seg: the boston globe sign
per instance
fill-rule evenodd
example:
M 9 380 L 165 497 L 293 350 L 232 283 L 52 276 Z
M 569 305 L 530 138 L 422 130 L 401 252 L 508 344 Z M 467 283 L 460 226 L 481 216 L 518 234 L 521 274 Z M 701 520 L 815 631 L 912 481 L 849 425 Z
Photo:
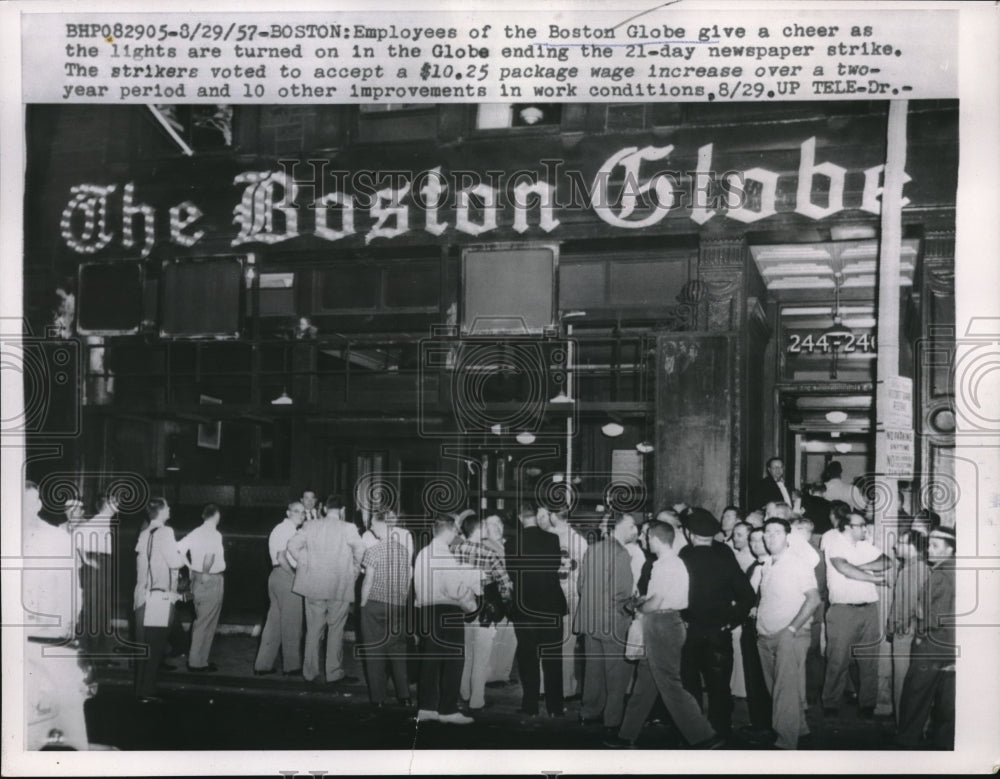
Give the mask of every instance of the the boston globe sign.
M 789 211 L 817 221 L 847 210 L 880 213 L 884 164 L 853 171 L 832 161 L 817 161 L 815 136 L 800 142 L 797 171 L 781 173 L 759 165 L 740 170 L 719 170 L 713 163 L 713 143 L 697 147 L 697 164 L 689 171 L 670 166 L 675 146 L 625 146 L 608 155 L 592 177 L 568 167 L 562 160 L 542 159 L 534 169 L 477 172 L 436 166 L 417 171 L 391 170 L 328 171 L 327 160 L 281 161 L 274 170 L 245 170 L 234 175 L 231 246 L 284 243 L 306 235 L 334 243 L 355 236 L 367 245 L 421 230 L 437 238 L 450 232 L 485 237 L 504 226 L 521 235 L 534 231 L 556 235 L 568 211 L 588 210 L 613 229 L 636 230 L 653 227 L 670 215 L 683 212 L 699 226 L 719 218 L 749 224 Z M 120 183 L 83 183 L 72 186 L 61 214 L 60 233 L 67 248 L 84 255 L 117 248 L 146 258 L 159 242 L 190 249 L 206 238 L 203 205 L 190 198 L 164 207 L 145 203 L 141 186 L 132 181 Z M 794 200 L 778 199 L 779 181 L 794 177 Z

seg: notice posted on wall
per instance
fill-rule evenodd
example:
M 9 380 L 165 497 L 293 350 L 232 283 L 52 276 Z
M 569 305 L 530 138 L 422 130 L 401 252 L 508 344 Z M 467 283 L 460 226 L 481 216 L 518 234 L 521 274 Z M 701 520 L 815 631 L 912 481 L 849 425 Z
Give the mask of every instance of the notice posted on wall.
M 801 244 L 852 243 L 855 276 L 836 280 L 838 325 L 841 301 L 860 326 L 828 356 L 827 319 L 836 287 L 816 288 L 796 315 L 804 323 L 787 355 L 767 353 L 791 377 L 797 364 L 814 394 L 874 393 L 877 381 L 841 378 L 876 353 L 875 303 L 859 311 L 857 290 L 876 276 L 876 228 L 889 178 L 886 107 L 898 100 L 929 107 L 930 118 L 909 128 L 920 158 L 897 165 L 898 212 L 914 201 L 914 225 L 955 246 L 937 283 L 954 286 L 954 352 L 944 362 L 991 348 L 955 411 L 937 362 L 894 388 L 895 415 L 881 419 L 879 464 L 892 479 L 909 480 L 943 451 L 974 466 L 958 474 L 950 521 L 971 506 L 985 518 L 959 541 L 959 557 L 970 562 L 957 582 L 968 611 L 957 624 L 979 630 L 962 645 L 957 677 L 958 712 L 954 751 L 880 751 L 892 738 L 894 723 L 876 718 L 859 746 L 833 752 L 544 749 L 540 736 L 522 744 L 514 709 L 499 712 L 511 734 L 496 740 L 480 722 L 412 748 L 337 747 L 298 752 L 197 744 L 197 723 L 214 719 L 216 700 L 189 696 L 201 709 L 144 710 L 129 726 L 137 744 L 186 722 L 190 745 L 81 754 L 26 750 L 26 732 L 52 713 L 25 701 L 24 648 L 16 631 L 4 630 L 4 775 L 273 775 L 517 773 L 552 776 L 601 773 L 742 773 L 996 772 L 999 713 L 996 674 L 1000 604 L 994 596 L 1000 564 L 1000 439 L 994 392 L 998 373 L 1000 214 L 1000 14 L 995 3 L 672 0 L 665 2 L 404 0 L 155 2 L 148 0 L 13 0 L 0 5 L 0 264 L 0 343 L 3 353 L 2 467 L 4 626 L 21 626 L 24 607 L 8 585 L 7 566 L 22 566 L 20 506 L 28 462 L 63 447 L 89 462 L 114 443 L 112 432 L 74 427 L 71 443 L 32 439 L 18 420 L 33 413 L 24 390 L 29 367 L 9 362 L 7 344 L 19 344 L 31 310 L 28 265 L 44 280 L 97 258 L 165 268 L 173 257 L 259 256 L 283 248 L 309 255 L 310 271 L 350 256 L 382 272 L 385 259 L 456 258 L 470 246 L 541 246 L 551 257 L 564 240 L 579 253 L 616 251 L 619 238 L 646 239 L 637 255 L 644 262 L 710 235 L 723 243 L 745 226 L 758 230 L 757 264 L 792 287 L 812 272 L 784 260 L 766 220 L 781 219 L 782 235 L 801 227 Z M 692 368 L 698 353 L 681 340 L 662 349 L 668 379 L 694 397 L 715 393 L 729 377 L 719 368 L 711 384 Z M 198 456 L 209 459 L 228 444 L 224 423 L 209 418 L 217 401 L 207 389 L 195 414 L 157 409 L 172 424 L 198 423 Z M 651 420 L 637 447 L 615 450 L 614 466 L 633 484 L 652 479 L 652 437 L 687 420 Z M 729 300 L 694 300 L 711 286 L 678 283 L 677 311 L 705 302 L 706 317 L 662 328 L 690 333 L 730 322 Z M 458 328 L 463 312 L 434 298 L 447 281 L 435 276 L 425 286 L 402 289 L 398 308 L 414 320 L 428 308 Z M 128 138 L 107 134 L 107 168 L 72 181 L 59 169 L 92 152 L 94 127 L 130 128 Z M 398 370 L 399 354 L 337 344 L 320 359 L 344 359 L 350 371 Z M 926 445 L 912 425 L 924 384 L 937 393 L 923 408 L 951 420 L 951 430 Z M 246 419 L 266 425 L 280 411 L 296 412 L 297 375 Z M 291 271 L 277 266 L 256 306 L 297 302 Z M 915 228 L 900 235 L 904 286 L 923 283 L 913 271 L 926 252 Z M 235 745 L 241 726 L 258 718 L 283 727 L 264 695 L 230 724 Z M 238 321 L 259 268 L 238 265 L 232 319 Z M 850 102 L 858 116 L 819 110 L 799 127 L 789 105 Z M 573 333 L 574 311 L 559 311 L 546 287 L 539 316 Z M 86 335 L 90 372 L 105 371 L 102 328 Z M 487 303 L 528 296 L 519 284 L 479 288 Z M 207 296 L 186 301 L 200 333 L 203 312 L 226 314 Z M 165 449 L 157 455 L 180 495 L 187 479 Z M 941 103 L 959 119 L 959 141 L 934 122 Z M 759 333 L 789 325 L 776 307 L 753 322 Z M 454 170 L 481 172 L 498 167 L 509 192 L 486 176 L 464 183 Z M 605 267 L 594 262 L 578 275 L 580 286 L 605 283 Z M 574 309 L 616 303 L 609 269 L 607 287 Z M 298 314 L 289 342 L 316 338 L 316 327 Z M 310 112 L 314 106 L 349 106 L 326 127 Z M 394 289 L 387 274 L 370 309 L 389 308 Z M 737 412 L 721 400 L 703 436 Z M 955 416 L 979 426 L 975 438 L 955 434 Z M 755 420 L 757 434 L 776 443 L 786 434 Z M 99 117 L 75 137 L 69 117 Z M 136 276 L 137 297 L 165 297 Z M 143 341 L 142 301 L 129 337 Z M 760 371 L 745 358 L 733 383 Z M 368 181 L 366 201 L 342 185 Z M 545 183 L 545 173 L 566 167 L 573 176 Z M 332 707 L 358 704 L 321 689 Z M 398 177 L 382 185 L 370 160 Z M 428 144 L 407 158 L 400 145 L 423 140 Z M 91 731 L 112 745 L 117 734 L 108 726 Z M 719 454 L 723 480 L 739 464 Z M 701 180 L 722 183 L 704 203 Z M 352 289 L 325 291 L 332 307 Z M 414 729 L 413 717 L 400 709 L 398 727 Z M 558 264 L 546 259 L 545 279 L 558 278 Z M 686 105 L 711 106 L 691 121 Z M 123 670 L 117 683 L 131 694 L 131 677 Z M 577 419 L 565 411 L 557 436 Z M 431 107 L 468 105 L 463 115 Z M 59 179 L 49 190 L 30 175 Z M 59 728 L 45 728 L 57 745 L 64 738 Z M 29 210 L 32 187 L 43 207 Z M 851 233 L 860 214 L 867 232 Z M 978 413 L 961 413 L 971 397 Z M 528 723 L 535 735 L 550 722 Z

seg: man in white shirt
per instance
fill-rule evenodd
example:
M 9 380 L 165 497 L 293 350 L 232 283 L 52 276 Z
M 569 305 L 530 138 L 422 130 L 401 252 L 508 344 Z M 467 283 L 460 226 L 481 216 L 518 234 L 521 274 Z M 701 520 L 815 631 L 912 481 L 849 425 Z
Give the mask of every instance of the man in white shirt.
M 776 746 L 785 749 L 797 749 L 799 737 L 809 733 L 805 715 L 805 662 L 810 640 L 809 626 L 820 599 L 813 566 L 801 555 L 795 554 L 787 544 L 791 528 L 785 519 L 771 518 L 765 522 L 764 539 L 770 558 L 763 565 L 756 623 L 759 653 L 766 685 L 772 697 L 772 726 L 777 735 Z
M 477 610 L 476 595 L 481 594 L 481 574 L 478 569 L 460 562 L 449 548 L 457 533 L 453 517 L 443 516 L 434 521 L 432 541 L 418 553 L 414 565 L 415 606 L 419 609 L 419 622 L 423 639 L 419 682 L 417 722 L 436 721 L 452 724 L 469 724 L 474 720 L 459 711 L 458 704 L 464 661 L 464 614 Z
M 667 523 L 656 522 L 648 530 L 649 549 L 658 558 L 653 565 L 646 598 L 641 607 L 646 657 L 639 661 L 635 684 L 617 737 L 605 742 L 609 747 L 633 747 L 658 694 L 662 699 L 677 728 L 693 748 L 719 748 L 723 742 L 703 715 L 697 702 L 683 687 L 680 676 L 681 651 L 686 639 L 686 629 L 680 612 L 688 606 L 689 577 L 687 568 L 673 549 L 675 529 Z
M 22 546 L 25 568 L 21 575 L 23 612 L 19 621 L 24 622 L 24 696 L 25 748 L 38 751 L 51 743 L 50 733 L 56 728 L 61 734 L 60 746 L 80 750 L 89 749 L 83 705 L 88 695 L 86 680 L 80 665 L 72 660 L 72 648 L 65 645 L 72 639 L 80 598 L 79 581 L 74 571 L 72 538 L 62 529 L 48 523 L 39 516 L 42 506 L 37 486 L 29 481 L 25 486 L 22 508 Z M 34 563 L 31 558 L 44 558 Z
M 657 522 L 669 524 L 674 530 L 672 546 L 673 551 L 677 553 L 688 543 L 680 517 L 679 512 L 673 509 L 666 509 L 659 512 L 656 517 Z
M 225 562 L 223 540 L 218 528 L 221 517 L 220 509 L 214 504 L 207 504 L 202 511 L 202 524 L 187 535 L 179 544 L 181 554 L 186 558 L 191 574 L 191 586 L 196 616 L 191 629 L 191 646 L 188 657 L 188 670 L 195 672 L 214 672 L 218 670 L 217 666 L 209 661 L 210 652 L 221 612 L 223 598 Z
M 882 633 L 879 614 L 877 585 L 887 584 L 884 571 L 891 566 L 889 559 L 871 543 L 865 540 L 866 520 L 859 512 L 853 511 L 837 518 L 838 528 L 827 532 L 822 538 L 821 549 L 825 556 L 830 606 L 827 611 L 826 622 L 827 631 L 826 670 L 822 699 L 825 714 L 835 716 L 838 712 L 846 682 L 849 665 L 855 658 L 859 671 L 858 708 L 860 717 L 868 719 L 873 717 L 878 695 L 878 648 Z
M 148 644 L 148 657 L 138 660 L 136 694 L 141 703 L 161 703 L 161 699 L 155 696 L 156 676 L 167 650 L 170 619 L 174 606 L 170 606 L 167 620 L 162 624 L 145 624 L 149 597 L 159 597 L 166 592 L 176 601 L 178 573 L 184 562 L 177 546 L 173 528 L 165 526 L 170 517 L 170 507 L 164 498 L 152 498 L 147 507 L 150 523 L 140 534 L 136 545 L 137 563 L 137 582 L 134 594 L 135 619 L 137 639 L 140 644 Z
M 287 552 L 288 543 L 304 522 L 304 505 L 297 501 L 288 505 L 285 518 L 270 532 L 268 546 L 272 569 L 268 579 L 268 590 L 270 606 L 262 633 L 260 645 L 254 664 L 254 673 L 259 676 L 273 673 L 279 650 L 282 656 L 282 668 L 286 676 L 298 675 L 302 669 L 302 652 L 303 598 L 292 591 L 294 580 L 294 569 Z

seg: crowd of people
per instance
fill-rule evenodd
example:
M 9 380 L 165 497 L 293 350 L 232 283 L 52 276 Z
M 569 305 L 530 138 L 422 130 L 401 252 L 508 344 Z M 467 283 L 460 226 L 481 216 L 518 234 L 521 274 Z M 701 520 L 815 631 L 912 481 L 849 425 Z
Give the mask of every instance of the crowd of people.
M 607 513 L 599 528 L 585 537 L 563 513 L 524 503 L 513 522 L 469 510 L 434 518 L 430 541 L 421 548 L 392 511 L 372 513 L 363 528 L 348 517 L 340 495 L 319 502 L 311 490 L 292 502 L 269 536 L 268 608 L 253 669 L 260 676 L 281 673 L 332 686 L 361 681 L 349 675 L 344 656 L 345 629 L 353 614 L 358 652 L 372 704 L 413 706 L 417 723 L 469 724 L 490 702 L 489 688 L 508 685 L 515 664 L 524 716 L 566 717 L 566 701 L 580 699 L 580 723 L 604 726 L 607 746 L 633 747 L 650 716 L 668 719 L 689 748 L 717 748 L 731 741 L 735 698 L 745 698 L 750 722 L 738 740 L 794 750 L 808 733 L 807 706 L 821 706 L 824 717 L 835 718 L 848 700 L 862 719 L 895 716 L 900 746 L 950 748 L 954 739 L 954 630 L 946 618 L 954 613 L 955 532 L 926 511 L 898 530 L 894 548 L 881 550 L 873 543 L 871 518 L 858 505 L 813 494 L 805 501 L 785 487 L 779 459 L 751 495 L 766 502 L 748 512 L 729 505 L 718 518 L 703 508 L 678 504 L 643 522 L 630 513 Z M 132 626 L 137 655 L 135 691 L 142 704 L 157 704 L 156 684 L 175 628 L 181 568 L 188 569 L 194 612 L 187 669 L 209 673 L 218 670 L 210 658 L 223 598 L 226 563 L 218 506 L 204 506 L 201 525 L 178 541 L 169 525 L 170 507 L 164 498 L 152 498 L 137 544 Z M 68 623 L 100 650 L 110 631 L 80 628 L 110 618 L 94 611 L 106 606 L 111 547 L 100 532 L 93 543 L 79 547 L 83 610 L 78 620 L 67 616 L 59 640 L 70 640 Z M 25 515 L 26 545 L 53 545 L 52 528 L 37 515 L 37 487 Z M 109 497 L 96 516 L 110 519 L 118 508 Z M 891 674 L 879 673 L 880 655 L 891 660 Z M 50 640 L 51 628 L 39 626 L 37 641 Z

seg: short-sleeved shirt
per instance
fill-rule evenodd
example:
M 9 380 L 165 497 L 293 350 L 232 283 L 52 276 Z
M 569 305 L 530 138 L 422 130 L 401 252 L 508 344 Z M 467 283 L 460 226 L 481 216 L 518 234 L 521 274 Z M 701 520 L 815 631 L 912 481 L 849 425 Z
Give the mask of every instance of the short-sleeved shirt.
M 193 530 L 178 543 L 181 554 L 185 556 L 190 552 L 190 566 L 193 571 L 216 574 L 224 572 L 226 568 L 222 535 L 217 529 L 206 524 L 203 524 Z M 214 555 L 214 559 L 210 570 L 206 571 L 201 570 L 205 555 Z
M 804 557 L 793 552 L 786 548 L 779 556 L 767 559 L 761 568 L 760 595 L 757 616 L 757 632 L 762 635 L 773 635 L 787 628 L 798 613 L 805 601 L 807 591 L 818 589 L 814 568 Z M 801 627 L 808 627 L 811 622 L 811 616 Z
M 459 561 L 446 544 L 435 538 L 418 553 L 414 567 L 415 606 L 422 607 L 437 605 L 461 605 L 463 599 L 466 595 L 481 594 L 481 571 Z
M 406 605 L 412 573 L 409 554 L 406 548 L 392 537 L 377 541 L 365 551 L 362 561 L 362 567 L 366 576 L 372 576 L 372 584 L 368 596 L 369 600 L 396 605 Z
M 689 580 L 689 573 L 685 563 L 674 554 L 659 556 L 653 564 L 646 595 L 656 599 L 653 605 L 653 609 L 673 609 L 679 611 L 688 608 Z
M 297 530 L 295 523 L 286 517 L 282 522 L 277 525 L 271 532 L 268 541 L 269 554 L 273 566 L 279 565 L 279 552 L 285 552 L 288 542 L 295 534 Z
M 141 532 L 136 545 L 137 563 L 137 579 L 134 594 L 134 608 L 138 608 L 146 602 L 145 593 L 149 590 L 170 590 L 170 572 L 180 568 L 185 564 L 177 545 L 173 528 L 160 524 L 148 527 Z
M 390 537 L 394 537 L 397 542 L 403 545 L 412 560 L 413 554 L 413 541 L 411 531 L 399 526 L 393 525 L 387 527 L 387 532 Z M 366 550 L 374 546 L 379 543 L 381 539 L 374 534 L 370 528 L 361 535 L 361 540 Z
M 837 571 L 831 561 L 836 558 L 840 558 L 856 566 L 877 560 L 883 554 L 870 542 L 862 540 L 852 544 L 846 533 L 838 530 L 832 530 L 824 534 L 820 545 L 826 559 L 829 600 L 831 604 L 862 604 L 878 602 L 878 589 L 874 583 L 850 579 Z

